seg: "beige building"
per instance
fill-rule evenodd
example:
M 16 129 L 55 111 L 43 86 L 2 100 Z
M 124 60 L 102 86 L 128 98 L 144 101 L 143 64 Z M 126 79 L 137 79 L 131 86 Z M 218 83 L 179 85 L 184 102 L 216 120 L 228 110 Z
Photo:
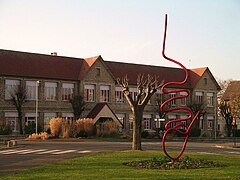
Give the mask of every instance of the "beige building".
M 95 122 L 106 119 L 111 119 L 119 123 L 122 131 L 129 133 L 131 129 L 132 114 L 129 106 L 125 100 L 121 89 L 115 80 L 127 75 L 129 80 L 129 86 L 133 96 L 137 93 L 136 79 L 139 74 L 151 75 L 159 77 L 159 81 L 164 80 L 165 82 L 176 81 L 181 81 L 185 78 L 184 70 L 177 68 L 154 66 L 108 61 L 103 60 L 101 56 L 83 59 L 69 57 L 57 56 L 57 54 L 47 55 L 6 50 L 0 50 L 0 120 L 5 120 L 11 124 L 14 132 L 18 132 L 17 125 L 17 113 L 16 109 L 11 103 L 9 92 L 14 88 L 22 83 L 28 91 L 28 100 L 24 105 L 23 109 L 24 119 L 26 125 L 31 121 L 35 122 L 36 116 L 36 97 L 38 97 L 38 106 L 37 110 L 38 122 L 47 130 L 49 121 L 53 117 L 62 117 L 70 119 L 74 118 L 73 110 L 69 101 L 74 95 L 81 94 L 86 102 L 86 108 L 82 115 L 84 117 L 89 117 L 93 118 Z M 215 79 L 208 68 L 188 69 L 190 76 L 185 85 L 177 88 L 187 88 L 190 92 L 190 97 L 183 99 L 174 101 L 171 106 L 185 106 L 190 103 L 196 102 L 205 104 L 205 115 L 201 119 L 200 126 L 203 134 L 210 136 L 215 136 L 218 127 L 217 116 L 217 94 L 220 88 Z M 159 118 L 157 111 L 157 106 L 156 99 L 162 95 L 159 89 L 147 105 L 144 112 L 144 130 L 155 132 L 155 119 Z M 172 112 L 166 115 L 166 122 L 170 119 L 185 118 L 186 114 L 179 112 Z M 180 94 L 171 94 L 172 97 Z

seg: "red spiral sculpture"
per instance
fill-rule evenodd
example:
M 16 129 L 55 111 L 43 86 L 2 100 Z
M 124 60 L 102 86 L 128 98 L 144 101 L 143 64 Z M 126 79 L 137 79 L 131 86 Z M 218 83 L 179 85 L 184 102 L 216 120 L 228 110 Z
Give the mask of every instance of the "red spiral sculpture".
M 162 54 L 164 58 L 180 66 L 185 72 L 185 78 L 183 81 L 177 82 L 168 82 L 163 85 L 161 90 L 163 94 L 169 94 L 174 93 L 185 92 L 185 95 L 177 96 L 168 99 L 161 105 L 160 110 L 163 112 L 167 112 L 165 113 L 176 111 L 184 111 L 189 114 L 187 118 L 182 118 L 174 120 L 170 120 L 165 126 L 165 132 L 162 139 L 162 147 L 165 154 L 173 161 L 177 161 L 182 155 L 186 147 L 187 142 L 189 138 L 189 132 L 193 124 L 198 116 L 200 112 L 199 110 L 193 118 L 193 116 L 192 110 L 187 107 L 172 107 L 168 109 L 164 109 L 164 106 L 168 103 L 177 99 L 185 98 L 189 95 L 189 91 L 185 89 L 180 89 L 168 90 L 164 89 L 166 88 L 170 85 L 181 85 L 185 84 L 189 76 L 188 72 L 185 66 L 184 66 L 179 62 L 166 56 L 165 53 L 165 47 L 167 28 L 167 13 L 165 16 L 165 26 L 163 44 Z M 165 142 L 166 136 L 170 133 L 174 131 L 177 133 L 182 135 L 185 139 L 182 147 L 180 152 L 177 157 L 174 157 L 170 156 L 166 150 Z M 192 120 L 189 125 L 184 124 L 181 122 L 191 120 L 192 118 Z M 173 124 L 171 123 L 176 123 L 176 125 L 171 128 L 170 129 L 170 124 Z M 178 129 L 183 128 L 181 130 L 181 131 Z M 184 127 L 185 131 L 182 130 Z

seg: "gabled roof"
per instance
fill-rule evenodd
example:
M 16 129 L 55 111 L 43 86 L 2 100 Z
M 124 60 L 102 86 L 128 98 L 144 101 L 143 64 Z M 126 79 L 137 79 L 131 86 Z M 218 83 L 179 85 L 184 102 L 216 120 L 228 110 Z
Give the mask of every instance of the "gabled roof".
M 226 101 L 230 100 L 231 99 L 231 95 L 232 96 L 240 95 L 240 81 L 231 81 L 228 86 L 224 94 L 223 95 L 222 99 Z
M 115 114 L 112 110 L 107 103 L 97 103 L 93 109 L 91 110 L 87 116 L 87 118 L 91 118 L 94 119 L 94 125 L 98 120 L 98 119 L 103 117 L 104 118 L 111 118 L 116 122 L 119 124 L 121 124 L 121 123 Z M 105 112 L 104 110 L 105 107 Z
M 127 76 L 129 80 L 129 84 L 136 84 L 137 76 L 140 74 L 144 74 L 146 77 L 148 74 L 153 77 L 157 76 L 160 83 L 163 79 L 165 83 L 166 82 L 175 81 L 180 81 L 184 80 L 185 76 L 185 71 L 179 68 L 163 67 L 159 66 L 145 65 L 128 63 L 105 61 L 105 63 L 108 67 L 116 79 L 117 78 L 121 78 L 127 75 Z M 189 78 L 187 82 L 187 83 L 180 87 L 183 88 L 191 88 L 191 83 Z
M 189 75 L 191 76 L 189 76 L 190 78 L 192 87 L 195 87 L 203 75 L 204 73 L 208 72 L 208 73 L 212 79 L 216 86 L 217 90 L 221 90 L 220 86 L 219 85 L 214 77 L 208 67 L 201 67 L 203 68 L 199 68 L 191 69 Z
M 84 59 L 77 58 L 58 56 L 38 54 L 33 53 L 21 52 L 6 50 L 0 50 L 0 75 L 8 75 L 28 77 L 36 77 L 58 79 L 62 79 L 77 80 L 79 75 L 79 71 L 81 68 Z
M 81 68 L 80 71 L 78 80 L 79 79 L 83 79 L 84 76 L 88 71 L 93 64 L 100 58 L 102 57 L 100 56 L 96 56 L 89 58 L 85 58 Z
M 40 54 L 7 50 L 0 50 L 0 75 L 6 75 L 27 77 L 59 79 L 74 80 L 82 80 L 84 76 L 94 64 L 98 61 L 102 61 L 105 67 L 109 73 L 114 79 L 121 78 L 127 75 L 130 84 L 136 85 L 137 76 L 140 74 L 149 75 L 158 77 L 159 82 L 163 80 L 166 82 L 175 81 L 182 81 L 185 77 L 185 73 L 182 69 L 178 68 L 166 67 L 147 65 L 120 62 L 104 61 L 101 56 L 97 56 L 85 59 L 69 57 L 49 55 Z M 186 84 L 185 84 L 179 88 L 194 88 L 201 78 L 204 73 L 208 70 L 212 76 L 210 71 L 206 68 L 200 68 L 189 70 L 189 78 Z M 218 85 L 214 77 L 212 75 L 217 87 Z

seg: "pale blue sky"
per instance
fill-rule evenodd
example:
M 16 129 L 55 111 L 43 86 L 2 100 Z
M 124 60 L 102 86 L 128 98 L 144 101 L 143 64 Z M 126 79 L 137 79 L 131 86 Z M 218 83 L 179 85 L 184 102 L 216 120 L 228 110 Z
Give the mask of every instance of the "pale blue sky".
M 175 66 L 163 59 L 161 55 L 164 24 L 164 16 L 167 12 L 169 19 L 166 52 L 167 56 L 177 59 L 188 68 L 205 67 L 209 67 L 214 76 L 221 79 L 231 79 L 240 80 L 240 0 L 38 0 L 0 0 L 0 49 L 4 49 L 38 53 L 49 54 L 56 51 L 58 55 L 83 58 L 101 55 L 106 60 L 145 64 L 163 66 Z

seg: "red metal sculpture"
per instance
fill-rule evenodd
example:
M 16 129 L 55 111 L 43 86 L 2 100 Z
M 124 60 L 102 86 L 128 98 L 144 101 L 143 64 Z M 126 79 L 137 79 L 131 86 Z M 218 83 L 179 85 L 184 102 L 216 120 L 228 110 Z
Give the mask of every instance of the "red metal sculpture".
M 167 13 L 165 16 L 165 26 L 163 44 L 162 54 L 164 58 L 180 66 L 185 72 L 185 78 L 183 81 L 177 82 L 168 82 L 163 85 L 161 90 L 163 94 L 167 94 L 185 92 L 185 95 L 176 96 L 167 100 L 161 105 L 160 110 L 167 113 L 169 112 L 178 111 L 184 111 L 189 114 L 187 118 L 182 118 L 174 120 L 170 120 L 165 126 L 165 132 L 162 139 L 162 147 L 165 154 L 173 161 L 177 161 L 182 155 L 186 147 L 187 142 L 189 138 L 189 132 L 193 124 L 198 116 L 200 112 L 200 111 L 196 113 L 196 114 L 193 118 L 193 114 L 192 112 L 189 108 L 185 107 L 172 107 L 168 109 L 164 109 L 164 106 L 171 101 L 175 101 L 177 99 L 185 98 L 189 95 L 189 91 L 185 89 L 180 89 L 168 90 L 164 89 L 171 85 L 181 85 L 185 84 L 189 76 L 188 71 L 181 63 L 175 60 L 170 58 L 165 55 L 165 47 L 167 28 Z M 185 139 L 182 147 L 180 153 L 176 156 L 178 157 L 173 157 L 168 153 L 166 149 L 165 142 L 167 135 L 172 132 L 175 132 L 182 135 Z M 181 122 L 186 121 L 184 122 L 189 121 L 187 120 L 192 120 L 189 125 L 184 124 Z M 176 125 L 171 128 L 170 127 L 171 123 L 175 124 L 176 122 Z M 181 130 L 178 129 L 182 128 L 181 129 Z

